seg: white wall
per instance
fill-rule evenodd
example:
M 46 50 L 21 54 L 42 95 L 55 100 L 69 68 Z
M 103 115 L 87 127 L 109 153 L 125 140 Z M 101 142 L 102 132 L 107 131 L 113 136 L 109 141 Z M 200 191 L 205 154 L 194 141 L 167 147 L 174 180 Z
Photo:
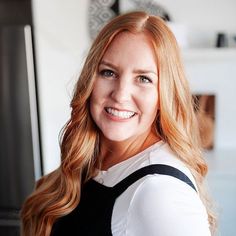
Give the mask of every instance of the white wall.
M 191 27 L 207 30 L 219 31 L 234 32 L 235 34 L 236 28 L 236 13 L 235 15 L 236 7 L 236 0 L 196 0 L 198 1 L 192 0 L 158 0 L 157 2 L 167 9 L 173 17 L 173 20 L 177 22 L 184 23 L 186 26 Z
M 84 0 L 76 1 L 78 0 L 63 1 L 53 0 L 49 1 L 45 0 L 35 0 L 33 3 L 33 16 L 35 29 L 36 57 L 37 74 L 39 89 L 40 119 L 42 135 L 43 156 L 44 168 L 45 174 L 54 169 L 59 165 L 60 159 L 58 136 L 61 129 L 69 118 L 70 112 L 69 105 L 75 79 L 81 66 L 84 53 L 89 43 L 86 18 L 88 1 Z
M 33 14 L 35 30 L 36 48 L 36 56 L 37 74 L 39 89 L 40 117 L 42 132 L 43 155 L 44 161 L 44 170 L 46 174 L 59 166 L 60 158 L 58 139 L 59 132 L 69 117 L 70 113 L 69 105 L 73 86 L 81 66 L 90 42 L 88 30 L 88 14 L 89 0 L 52 0 L 48 1 L 44 0 L 33 0 Z M 176 22 L 187 27 L 188 30 L 196 34 L 195 29 L 212 32 L 223 31 L 231 33 L 236 33 L 236 16 L 235 12 L 236 8 L 236 0 L 178 0 L 174 1 L 170 0 L 160 0 L 159 3 L 165 7 Z

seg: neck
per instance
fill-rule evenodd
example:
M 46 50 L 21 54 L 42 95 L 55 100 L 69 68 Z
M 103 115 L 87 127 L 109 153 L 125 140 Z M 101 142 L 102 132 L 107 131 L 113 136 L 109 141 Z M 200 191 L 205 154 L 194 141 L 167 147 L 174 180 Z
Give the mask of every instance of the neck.
M 150 131 L 146 132 L 146 133 L 139 135 L 139 137 L 130 138 L 130 139 L 118 142 L 119 141 L 114 141 L 108 140 L 104 137 L 101 138 L 100 152 L 99 159 L 102 160 L 102 170 L 106 170 L 112 166 L 133 156 L 139 153 L 160 140 L 160 138 L 156 135 Z

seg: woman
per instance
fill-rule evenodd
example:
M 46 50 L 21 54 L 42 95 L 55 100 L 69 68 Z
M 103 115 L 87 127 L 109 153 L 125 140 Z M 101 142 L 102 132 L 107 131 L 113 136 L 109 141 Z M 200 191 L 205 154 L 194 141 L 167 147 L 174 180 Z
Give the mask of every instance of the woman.
M 36 189 L 24 204 L 22 211 L 22 229 L 23 235 L 133 235 L 163 235 L 168 236 L 199 235 L 203 236 L 210 235 L 210 230 L 214 229 L 215 218 L 211 211 L 203 186 L 203 179 L 207 172 L 207 167 L 202 157 L 199 142 L 199 134 L 193 107 L 191 94 L 184 74 L 176 41 L 170 30 L 160 18 L 141 12 L 135 12 L 122 15 L 114 19 L 104 27 L 92 45 L 77 84 L 71 104 L 72 109 L 71 117 L 64 130 L 61 145 L 61 166 L 56 170 L 38 181 Z

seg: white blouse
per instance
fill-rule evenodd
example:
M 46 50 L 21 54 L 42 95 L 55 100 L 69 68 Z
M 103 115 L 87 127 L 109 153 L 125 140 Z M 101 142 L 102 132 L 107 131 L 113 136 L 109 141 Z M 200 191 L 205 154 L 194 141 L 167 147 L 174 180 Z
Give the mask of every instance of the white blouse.
M 115 236 L 190 236 L 210 236 L 209 224 L 206 210 L 198 195 L 194 189 L 182 181 L 172 176 L 157 174 L 151 174 L 143 177 L 130 186 L 117 198 L 113 209 L 112 218 L 112 234 Z M 111 167 L 106 171 L 100 171 L 94 179 L 100 183 L 106 186 L 112 187 L 126 177 L 135 171 L 145 166 L 153 164 L 162 164 L 169 165 L 178 169 L 188 176 L 197 189 L 195 181 L 189 169 L 178 159 L 165 142 L 161 141 L 156 143 L 140 153 Z

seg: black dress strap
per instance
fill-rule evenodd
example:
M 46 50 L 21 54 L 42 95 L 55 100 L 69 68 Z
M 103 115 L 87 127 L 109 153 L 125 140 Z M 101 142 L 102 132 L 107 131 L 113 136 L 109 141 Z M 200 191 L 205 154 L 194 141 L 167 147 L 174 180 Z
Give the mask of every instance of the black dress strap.
M 116 196 L 118 196 L 122 193 L 132 184 L 138 180 L 146 175 L 151 174 L 155 174 L 155 173 L 164 175 L 168 175 L 176 178 L 184 182 L 194 189 L 197 193 L 197 191 L 194 185 L 190 179 L 182 172 L 178 169 L 168 165 L 160 164 L 154 164 L 152 165 L 146 166 L 141 168 L 134 172 L 118 183 L 113 187 L 114 192 Z

